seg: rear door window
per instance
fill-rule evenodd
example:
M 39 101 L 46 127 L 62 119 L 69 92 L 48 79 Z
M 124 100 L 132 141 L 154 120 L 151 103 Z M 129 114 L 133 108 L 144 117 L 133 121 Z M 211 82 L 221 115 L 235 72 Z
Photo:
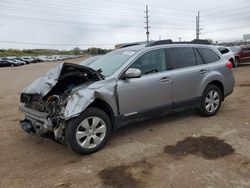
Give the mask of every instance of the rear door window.
M 193 48 L 191 47 L 177 47 L 173 48 L 170 48 L 169 51 L 171 63 L 173 69 L 183 68 L 186 67 L 195 66 L 196 64 L 196 59 Z
M 194 50 L 196 58 L 197 65 L 205 64 L 204 63 L 204 62 L 200 54 L 196 48 L 194 48 Z
M 203 57 L 206 63 L 212 63 L 220 60 L 220 58 L 215 52 L 210 49 L 206 48 L 200 48 L 198 49 L 199 51 Z

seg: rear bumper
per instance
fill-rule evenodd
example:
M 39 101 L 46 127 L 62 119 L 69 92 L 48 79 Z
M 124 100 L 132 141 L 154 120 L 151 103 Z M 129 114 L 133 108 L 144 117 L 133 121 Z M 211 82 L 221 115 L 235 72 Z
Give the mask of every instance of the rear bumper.
M 228 78 L 226 85 L 224 87 L 224 98 L 225 98 L 231 94 L 233 93 L 235 85 L 235 79 L 233 75 L 232 76 Z

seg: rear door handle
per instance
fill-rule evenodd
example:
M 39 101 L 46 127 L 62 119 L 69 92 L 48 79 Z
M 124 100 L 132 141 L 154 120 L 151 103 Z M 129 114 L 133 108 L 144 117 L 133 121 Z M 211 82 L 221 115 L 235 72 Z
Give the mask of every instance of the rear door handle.
M 203 69 L 198 72 L 201 74 L 206 74 L 207 72 L 207 70 Z
M 170 82 L 171 81 L 171 77 L 164 77 L 159 80 L 161 82 Z

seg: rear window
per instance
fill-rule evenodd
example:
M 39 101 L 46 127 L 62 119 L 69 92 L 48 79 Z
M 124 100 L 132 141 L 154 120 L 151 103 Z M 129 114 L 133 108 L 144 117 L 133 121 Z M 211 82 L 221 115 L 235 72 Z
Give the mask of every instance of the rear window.
M 173 69 L 183 68 L 184 67 L 195 66 L 196 64 L 196 59 L 193 48 L 189 47 L 178 47 L 176 48 L 170 48 L 169 51 L 170 55 L 171 63 Z
M 204 48 L 200 48 L 198 49 L 199 51 L 202 55 L 206 63 L 212 63 L 220 60 L 220 58 L 215 52 L 210 49 Z
M 219 50 L 221 54 L 225 54 L 229 52 L 230 51 L 226 48 L 223 48 L 219 47 L 218 50 Z

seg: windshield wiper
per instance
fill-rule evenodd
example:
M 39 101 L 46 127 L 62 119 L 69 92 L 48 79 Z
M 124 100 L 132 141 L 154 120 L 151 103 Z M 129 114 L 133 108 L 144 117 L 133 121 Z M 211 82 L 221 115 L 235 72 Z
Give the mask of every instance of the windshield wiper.
M 101 79 L 105 79 L 105 76 L 101 73 L 103 72 L 102 69 L 99 69 L 95 71 L 103 78 Z

